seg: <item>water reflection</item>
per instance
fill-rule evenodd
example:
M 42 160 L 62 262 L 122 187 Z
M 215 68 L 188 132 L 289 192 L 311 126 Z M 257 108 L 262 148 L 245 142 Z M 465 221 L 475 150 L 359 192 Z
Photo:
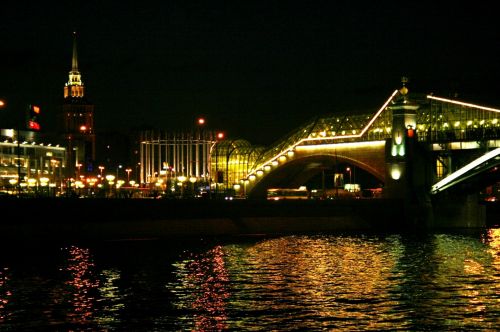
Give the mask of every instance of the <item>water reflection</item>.
M 0 325 L 8 318 L 9 312 L 6 308 L 11 298 L 12 294 L 9 283 L 10 276 L 10 272 L 8 267 L 0 268 Z
M 64 307 L 72 309 L 66 311 L 66 317 L 65 321 L 70 323 L 83 325 L 94 320 L 97 297 L 97 290 L 99 286 L 99 281 L 96 276 L 92 259 L 89 249 L 72 246 L 67 248 L 62 249 L 65 260 L 60 270 L 62 271 L 65 286 L 63 292 L 55 295 L 54 301 L 66 301 Z
M 41 251 L 31 250 L 21 253 L 0 251 L 0 330 L 87 330 L 91 331 L 122 330 L 173 331 L 270 330 L 399 330 L 404 331 L 495 330 L 500 320 L 500 229 L 491 229 L 479 236 L 443 234 L 405 235 L 340 235 L 290 236 L 256 240 L 250 239 L 225 242 L 220 241 L 166 244 L 161 242 L 99 243 L 89 246 L 48 247 Z
M 484 242 L 472 237 L 448 235 L 428 235 L 419 238 L 398 235 L 384 236 L 292 236 L 264 240 L 256 243 L 219 246 L 176 263 L 176 280 L 171 284 L 177 296 L 175 304 L 178 308 L 191 309 L 190 314 L 183 317 L 187 324 L 193 324 L 196 330 L 205 330 L 244 327 L 249 330 L 296 329 L 326 329 L 411 330 L 432 329 L 437 330 L 487 328 L 493 329 L 500 316 L 498 260 L 500 253 L 498 246 L 500 232 L 492 231 Z M 209 316 L 212 312 L 218 323 L 211 323 Z M 223 267 L 217 274 L 214 266 Z

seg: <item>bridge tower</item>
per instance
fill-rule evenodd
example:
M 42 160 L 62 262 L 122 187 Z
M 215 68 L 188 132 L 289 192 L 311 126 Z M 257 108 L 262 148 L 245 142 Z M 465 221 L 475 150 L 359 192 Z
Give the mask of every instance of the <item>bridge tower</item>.
M 406 219 L 416 221 L 429 221 L 430 201 L 426 189 L 431 178 L 430 174 L 433 173 L 429 169 L 426 150 L 418 144 L 416 127 L 418 104 L 410 99 L 408 93 L 408 88 L 406 87 L 407 79 L 403 77 L 402 82 L 402 87 L 399 91 L 399 95 L 388 108 L 392 111 L 392 137 L 386 140 L 385 154 L 386 164 L 386 179 L 384 191 L 384 197 L 391 198 L 403 199 L 406 208 L 405 209 L 409 214 Z

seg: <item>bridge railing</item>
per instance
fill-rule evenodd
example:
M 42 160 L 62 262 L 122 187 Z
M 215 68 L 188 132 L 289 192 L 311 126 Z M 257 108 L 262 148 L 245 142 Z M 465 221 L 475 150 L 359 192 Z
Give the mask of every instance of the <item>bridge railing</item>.
M 417 128 L 419 140 L 431 143 L 436 143 L 454 141 L 479 141 L 500 138 L 500 110 L 496 109 L 433 96 L 427 96 L 428 102 L 422 103 L 417 115 Z

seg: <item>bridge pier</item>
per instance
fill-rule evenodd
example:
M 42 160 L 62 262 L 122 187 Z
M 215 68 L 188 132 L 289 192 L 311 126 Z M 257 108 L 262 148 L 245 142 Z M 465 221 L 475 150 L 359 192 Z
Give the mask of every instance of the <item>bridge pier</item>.
M 433 220 L 432 204 L 427 190 L 431 177 L 430 164 L 427 159 L 428 153 L 418 142 L 416 135 L 416 112 L 420 105 L 410 101 L 407 96 L 408 90 L 404 85 L 400 90 L 400 98 L 388 107 L 392 112 L 392 137 L 386 140 L 385 156 L 386 160 L 386 180 L 384 190 L 384 197 L 401 200 L 405 212 L 404 221 L 409 227 L 426 228 Z
M 434 217 L 429 226 L 436 229 L 443 228 L 481 228 L 486 226 L 486 206 L 479 203 L 479 195 L 476 193 L 467 194 L 461 193 L 459 194 L 441 195 L 433 197 L 432 204 Z
M 392 112 L 392 137 L 386 140 L 386 184 L 383 192 L 387 198 L 399 199 L 404 206 L 404 220 L 409 227 L 428 229 L 451 228 L 469 228 L 484 227 L 486 223 L 486 211 L 485 206 L 480 204 L 478 194 L 470 192 L 452 192 L 431 196 L 430 189 L 436 177 L 432 168 L 436 163 L 428 146 L 424 143 L 419 143 L 416 137 L 416 112 L 420 105 L 409 100 L 407 96 L 408 91 L 404 85 L 400 91 L 400 98 L 393 103 L 389 108 Z M 449 155 L 438 160 L 444 166 L 451 167 L 451 159 Z

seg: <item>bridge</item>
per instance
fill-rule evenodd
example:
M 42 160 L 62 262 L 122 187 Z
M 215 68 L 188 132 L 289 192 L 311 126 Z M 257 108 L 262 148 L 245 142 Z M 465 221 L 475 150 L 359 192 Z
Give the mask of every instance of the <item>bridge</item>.
M 246 194 L 250 197 L 264 197 L 267 189 L 273 187 L 298 187 L 326 169 L 333 169 L 340 164 L 349 164 L 369 174 L 384 186 L 385 195 L 401 197 L 402 193 L 421 192 L 438 195 L 459 185 L 488 173 L 498 174 L 498 154 L 493 155 L 489 151 L 500 147 L 500 109 L 493 108 L 427 94 L 409 93 L 403 81 L 403 87 L 392 92 L 373 114 L 345 114 L 313 119 L 258 155 L 253 163 L 247 163 L 247 170 L 240 179 Z M 228 173 L 227 181 L 239 182 Z M 453 181 L 449 180 L 443 184 L 443 180 L 453 175 Z M 461 168 L 467 165 L 474 165 L 467 168 Z

